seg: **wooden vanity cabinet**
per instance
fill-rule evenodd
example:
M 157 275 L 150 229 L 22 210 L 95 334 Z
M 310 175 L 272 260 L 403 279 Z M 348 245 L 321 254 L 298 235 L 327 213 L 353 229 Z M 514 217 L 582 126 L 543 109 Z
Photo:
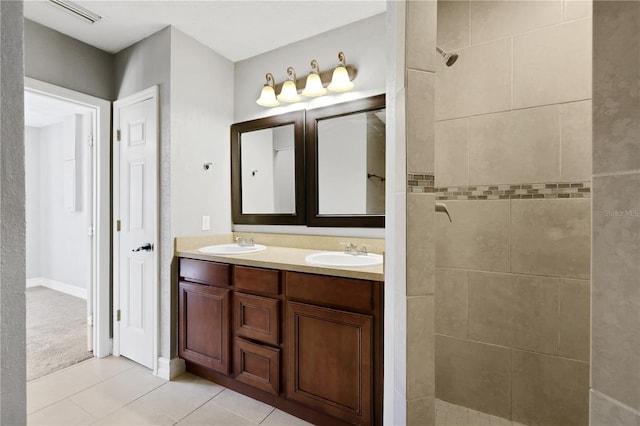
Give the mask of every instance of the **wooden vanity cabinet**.
M 187 370 L 319 425 L 382 425 L 383 359 L 383 283 L 371 281 L 214 263 L 182 258 L 180 262 L 179 336 L 180 354 L 187 362 Z M 194 277 L 199 280 L 196 284 L 188 281 Z M 229 277 L 226 286 L 221 276 Z M 225 272 L 217 266 L 228 267 Z
M 229 286 L 229 265 L 210 263 L 205 264 L 188 259 L 181 259 L 181 274 L 179 285 L 179 356 L 224 374 L 230 374 L 230 347 L 229 342 L 231 290 L 217 286 Z M 196 278 L 198 282 L 188 282 Z M 202 284 L 208 281 L 210 285 Z

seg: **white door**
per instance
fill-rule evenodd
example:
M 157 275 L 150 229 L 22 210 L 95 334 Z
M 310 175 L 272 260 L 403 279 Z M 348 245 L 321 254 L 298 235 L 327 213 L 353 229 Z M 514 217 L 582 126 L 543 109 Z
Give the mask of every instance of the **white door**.
M 157 208 L 158 192 L 157 165 L 158 161 L 157 86 L 114 103 L 114 154 L 117 171 L 114 175 L 114 193 L 115 247 L 114 260 L 117 264 L 114 273 L 114 305 L 115 311 L 114 352 L 155 370 L 157 325 L 158 267 L 156 246 L 158 233 Z

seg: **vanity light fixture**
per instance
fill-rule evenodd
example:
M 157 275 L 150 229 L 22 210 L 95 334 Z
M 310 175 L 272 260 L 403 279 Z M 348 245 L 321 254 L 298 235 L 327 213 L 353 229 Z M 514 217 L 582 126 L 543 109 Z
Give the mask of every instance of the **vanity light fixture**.
M 280 93 L 277 97 L 277 100 L 290 103 L 299 102 L 300 98 L 297 92 L 297 86 L 296 84 L 297 80 L 295 71 L 293 67 L 287 67 L 287 73 L 289 78 L 285 81 L 283 85 Z
M 303 91 L 302 90 L 302 95 L 308 97 L 315 97 L 322 96 L 327 94 L 327 90 L 323 86 L 317 61 L 315 59 L 311 61 L 311 72 L 308 74 L 305 87 Z
M 347 70 L 347 66 L 345 62 L 345 56 L 343 52 L 339 52 L 338 57 L 340 62 L 338 66 L 334 69 L 331 82 L 328 87 L 329 90 L 335 92 L 345 92 L 353 89 L 354 85 L 350 78 Z
M 266 82 L 262 89 L 260 97 L 256 102 L 259 105 L 267 107 L 274 107 L 280 105 L 280 104 L 276 97 L 275 92 L 275 83 L 273 75 L 270 73 L 266 73 Z

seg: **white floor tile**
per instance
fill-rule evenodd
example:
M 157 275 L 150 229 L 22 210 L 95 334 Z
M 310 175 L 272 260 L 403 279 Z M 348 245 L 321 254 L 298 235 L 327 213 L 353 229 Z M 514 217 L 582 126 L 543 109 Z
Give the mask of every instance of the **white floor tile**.
M 149 392 L 167 382 L 155 376 L 153 376 L 149 370 L 139 367 L 134 367 L 120 374 L 102 382 L 71 397 L 71 400 L 97 418 L 102 418 L 111 412 L 123 407 L 134 400 Z
M 312 424 L 305 421 L 282 411 L 277 409 L 276 409 L 259 425 L 264 426 L 308 426 L 306 425 L 312 426 Z
M 273 407 L 236 392 L 226 389 L 215 397 L 212 402 L 236 414 L 245 418 L 254 423 L 260 423 L 270 414 L 273 409 Z
M 211 400 L 178 423 L 179 426 L 244 426 L 257 424 L 235 414 L 227 410 L 216 404 Z
M 176 423 L 174 419 L 164 414 L 151 409 L 148 407 L 136 407 L 129 405 L 116 410 L 92 424 L 95 425 L 124 426 L 170 426 Z
M 226 388 L 191 374 L 185 373 L 173 381 L 168 382 L 148 393 L 132 403 L 128 406 L 135 409 L 148 410 L 161 413 L 177 421 L 182 419 L 224 390 Z
M 66 398 L 65 400 L 50 405 L 43 409 L 32 414 L 27 417 L 27 425 L 31 426 L 44 425 L 57 425 L 64 426 L 87 425 L 93 422 L 95 418 L 78 406 Z

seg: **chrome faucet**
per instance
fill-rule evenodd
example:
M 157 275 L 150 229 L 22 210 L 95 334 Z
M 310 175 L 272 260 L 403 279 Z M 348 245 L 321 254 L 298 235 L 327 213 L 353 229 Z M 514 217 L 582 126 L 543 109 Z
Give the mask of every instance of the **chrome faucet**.
M 345 246 L 344 253 L 346 254 L 350 254 L 355 256 L 358 255 L 368 255 L 368 253 L 366 245 L 362 245 L 360 248 L 356 244 L 349 242 L 345 243 L 340 243 Z
M 235 238 L 236 243 L 240 246 L 243 247 L 253 247 L 255 244 L 252 238 L 246 238 L 238 236 L 238 237 Z

